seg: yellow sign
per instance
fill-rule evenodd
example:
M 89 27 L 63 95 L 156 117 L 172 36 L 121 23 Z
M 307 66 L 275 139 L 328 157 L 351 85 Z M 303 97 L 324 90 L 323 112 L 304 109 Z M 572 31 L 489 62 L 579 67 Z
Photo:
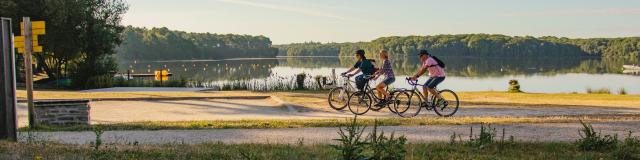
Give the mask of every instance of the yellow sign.
M 32 23 L 32 30 L 39 29 L 45 29 L 46 25 L 45 26 L 45 21 L 34 21 L 30 22 Z M 20 23 L 20 29 L 23 30 L 24 30 L 24 23 Z
M 32 35 L 35 35 L 32 37 L 37 37 L 37 35 L 42 35 L 46 34 L 46 32 L 45 27 L 46 29 L 45 21 L 33 21 L 31 22 L 32 28 Z M 24 35 L 24 23 L 20 23 L 20 27 L 21 35 Z
M 168 79 L 169 72 L 166 70 L 159 70 L 161 71 L 156 71 L 154 72 L 155 76 L 155 80 L 158 81 L 167 81 Z
M 33 51 L 31 52 L 43 52 L 43 47 L 41 46 L 33 46 Z M 25 52 L 24 50 L 26 49 L 22 48 L 16 48 L 18 51 L 18 53 L 23 53 Z

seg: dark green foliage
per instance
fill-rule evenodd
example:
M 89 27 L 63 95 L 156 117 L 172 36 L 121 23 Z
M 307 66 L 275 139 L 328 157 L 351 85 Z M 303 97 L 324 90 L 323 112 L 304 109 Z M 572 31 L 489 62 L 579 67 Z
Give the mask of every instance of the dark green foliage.
M 38 72 L 45 72 L 52 79 L 72 78 L 74 87 L 79 88 L 96 88 L 91 80 L 101 80 L 105 77 L 113 74 L 116 70 L 109 57 L 115 53 L 114 49 L 122 42 L 121 34 L 124 29 L 120 24 L 123 15 L 128 9 L 128 5 L 122 0 L 84 0 L 80 1 L 66 0 L 0 0 L 0 4 L 5 4 L 11 8 L 4 9 L 5 5 L 1 5 L 0 15 L 9 16 L 14 20 L 13 26 L 14 33 L 19 33 L 19 23 L 23 16 L 30 16 L 32 21 L 46 20 L 47 34 L 38 38 L 44 49 L 44 53 L 33 54 L 38 65 L 34 70 Z M 109 86 L 109 84 L 96 84 L 100 86 Z M 108 83 L 106 80 L 100 83 Z
M 299 90 L 304 90 L 305 88 L 305 80 L 307 76 L 307 74 L 305 73 L 301 73 L 296 75 L 296 88 Z
M 579 148 L 586 151 L 597 151 L 608 150 L 614 148 L 615 148 L 619 141 L 618 140 L 617 135 L 612 136 L 610 135 L 604 135 L 604 136 L 600 133 L 595 131 L 591 124 L 588 124 L 582 121 L 580 121 L 583 126 L 583 128 L 580 132 L 581 139 L 579 139 L 576 143 Z
M 356 160 L 365 158 L 364 151 L 367 145 L 366 139 L 362 137 L 363 134 L 366 127 L 361 125 L 357 123 L 357 115 L 353 120 L 351 124 L 345 127 L 340 127 L 338 133 L 341 138 L 333 140 L 340 142 L 338 145 L 332 145 L 332 147 L 341 152 L 341 158 L 344 160 Z
M 372 153 L 369 159 L 378 160 L 400 160 L 405 158 L 406 154 L 405 143 L 406 145 L 407 139 L 403 136 L 395 137 L 395 133 L 392 133 L 390 137 L 385 136 L 384 131 L 378 131 L 379 122 L 376 120 L 374 124 L 374 127 L 372 131 L 369 136 L 369 145 L 368 149 L 370 149 Z
M 395 160 L 404 159 L 407 153 L 405 146 L 407 141 L 407 140 L 404 136 L 396 137 L 393 132 L 390 137 L 385 136 L 384 131 L 379 130 L 378 126 L 381 124 L 375 119 L 374 127 L 369 135 L 365 140 L 362 136 L 366 127 L 363 126 L 357 122 L 357 115 L 353 120 L 351 124 L 344 129 L 341 127 L 339 131 L 340 138 L 334 140 L 339 141 L 339 145 L 332 145 L 332 147 L 341 152 L 341 158 L 345 160 L 370 159 L 375 160 Z
M 628 136 L 624 139 L 620 145 L 617 150 L 614 151 L 614 156 L 615 154 L 616 159 L 628 160 L 635 159 L 635 160 L 640 159 L 640 137 L 634 136 L 632 136 L 632 132 L 629 132 Z
M 469 144 L 473 146 L 480 148 L 478 149 L 483 149 L 495 143 L 494 138 L 495 138 L 497 133 L 496 129 L 490 126 L 491 125 L 485 125 L 483 122 L 481 125 L 480 132 L 478 136 L 473 135 L 473 133 L 471 132 Z M 473 128 L 470 129 L 473 130 Z
M 597 39 L 574 39 L 551 37 L 541 37 L 537 38 L 528 36 L 523 37 L 517 36 L 514 37 L 502 35 L 478 34 L 462 34 L 458 35 L 414 36 L 399 37 L 399 36 L 379 38 L 370 42 L 346 43 L 330 43 L 324 44 L 312 42 L 277 46 L 281 51 L 281 55 L 294 56 L 351 56 L 356 49 L 364 49 L 370 55 L 381 49 L 386 49 L 393 55 L 414 56 L 420 49 L 426 49 L 436 55 L 459 56 L 479 56 L 504 57 L 527 56 L 591 56 L 632 58 L 640 56 L 640 37 Z
M 520 89 L 520 85 L 518 81 L 516 80 L 510 80 L 509 83 L 509 88 L 508 88 L 509 90 L 507 91 L 514 93 L 518 93 L 523 92 Z
M 124 42 L 118 49 L 118 58 L 125 61 L 138 60 L 178 60 L 211 59 L 244 58 L 276 57 L 278 49 L 270 47 L 272 43 L 270 39 L 264 36 L 237 35 L 229 34 L 191 33 L 180 31 L 169 30 L 168 28 L 139 28 L 128 26 L 123 32 Z

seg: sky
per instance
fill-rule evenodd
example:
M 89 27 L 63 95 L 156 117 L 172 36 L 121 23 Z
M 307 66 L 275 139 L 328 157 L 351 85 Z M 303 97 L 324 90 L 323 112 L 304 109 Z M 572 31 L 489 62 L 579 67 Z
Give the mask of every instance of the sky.
M 205 32 L 225 34 L 229 33 L 267 36 L 276 44 L 282 44 L 308 42 L 348 42 L 369 41 L 379 37 L 390 36 L 484 33 L 517 36 L 554 36 L 574 38 L 600 38 L 640 36 L 640 0 L 446 0 L 277 0 L 126 0 L 130 7 L 129 11 L 124 15 L 123 24 L 139 27 L 161 27 L 190 32 Z

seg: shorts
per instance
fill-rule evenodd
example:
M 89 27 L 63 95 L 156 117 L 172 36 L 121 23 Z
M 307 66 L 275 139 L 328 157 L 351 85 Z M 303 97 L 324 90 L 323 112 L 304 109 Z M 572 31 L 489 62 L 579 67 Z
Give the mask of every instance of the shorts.
M 426 87 L 431 89 L 435 88 L 441 83 L 445 80 L 445 77 L 430 77 L 425 84 Z
M 381 83 L 386 84 L 384 85 L 388 86 L 393 83 L 395 82 L 395 78 L 393 77 L 387 77 L 389 78 L 385 78 Z

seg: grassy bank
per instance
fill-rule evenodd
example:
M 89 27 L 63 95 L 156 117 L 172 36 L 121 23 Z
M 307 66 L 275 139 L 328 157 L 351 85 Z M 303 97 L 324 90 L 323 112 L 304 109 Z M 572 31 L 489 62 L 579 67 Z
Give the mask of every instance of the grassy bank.
M 294 128 L 317 127 L 336 127 L 349 125 L 350 121 L 346 119 L 296 119 L 292 120 L 251 120 L 229 121 L 190 121 L 168 122 L 136 122 L 109 124 L 104 124 L 92 125 L 95 127 L 99 127 L 105 130 L 175 130 L 212 129 L 255 129 L 278 128 Z M 581 120 L 592 122 L 607 122 L 631 120 L 640 120 L 640 115 L 592 115 L 588 116 L 559 116 L 537 117 L 461 117 L 443 118 L 435 117 L 413 118 L 387 118 L 373 119 L 362 118 L 357 122 L 362 125 L 372 126 L 376 119 L 381 126 L 411 126 L 434 125 L 455 125 L 484 123 L 495 124 L 537 123 L 575 123 Z M 85 125 L 78 125 L 76 126 L 58 126 L 54 127 L 46 126 L 40 126 L 36 128 L 20 128 L 21 131 L 90 131 L 92 127 Z
M 0 159 L 213 159 L 339 159 L 339 152 L 328 145 L 283 145 L 261 144 L 211 144 L 189 145 L 176 144 L 168 145 L 107 145 L 97 150 L 87 145 L 74 145 L 47 143 L 18 143 L 0 142 Z M 447 143 L 406 144 L 406 159 L 618 159 L 618 154 L 608 151 L 583 151 L 571 143 L 536 143 L 514 142 L 502 145 L 494 145 L 480 149 L 474 146 L 461 143 L 451 144 Z

